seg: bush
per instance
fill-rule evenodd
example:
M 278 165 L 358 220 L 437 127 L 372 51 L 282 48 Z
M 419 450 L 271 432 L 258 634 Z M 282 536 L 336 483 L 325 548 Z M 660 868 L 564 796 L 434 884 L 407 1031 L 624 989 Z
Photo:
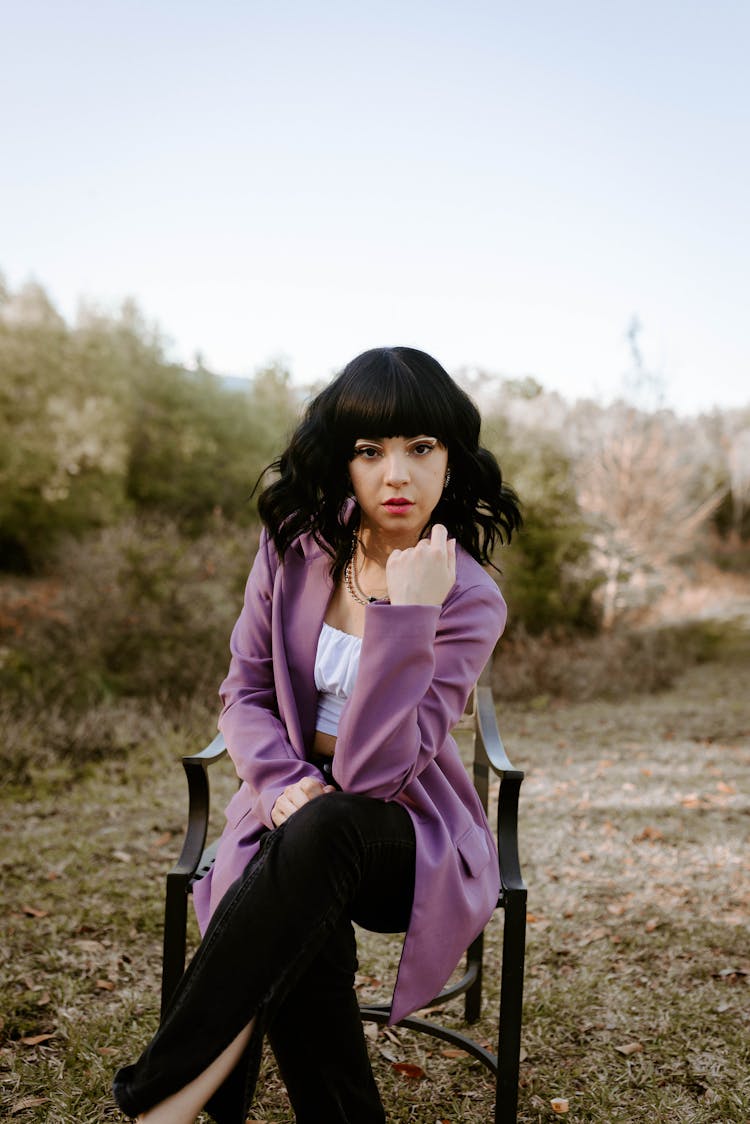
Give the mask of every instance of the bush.
M 242 602 L 242 589 L 257 542 L 257 532 L 242 531 L 217 518 L 213 533 L 187 540 L 172 523 L 129 521 L 79 540 L 69 539 L 59 550 L 55 567 L 56 595 L 41 613 L 27 607 L 15 621 L 6 619 L 4 660 L 0 672 L 0 685 L 17 708 L 33 709 L 43 721 L 51 706 L 64 715 L 76 715 L 103 702 L 125 698 L 156 698 L 175 707 L 187 698 L 198 697 L 215 704 L 217 687 L 228 665 L 228 638 Z
M 570 461 L 555 438 L 523 431 L 511 434 L 502 419 L 494 418 L 487 427 L 487 442 L 500 461 L 504 475 L 520 496 L 524 525 L 509 547 L 499 552 L 496 562 L 502 571 L 501 585 L 509 605 L 509 627 L 511 631 L 520 626 L 530 634 L 537 635 L 549 630 L 594 631 L 598 624 L 598 614 L 594 602 L 594 593 L 600 581 L 590 565 L 588 531 L 577 502 Z
M 535 637 L 521 627 L 501 640 L 492 670 L 496 696 L 499 700 L 542 700 L 553 698 L 580 701 L 600 697 L 612 699 L 625 698 L 632 694 L 660 691 L 671 687 L 678 676 L 690 666 L 732 652 L 735 640 L 731 627 L 725 622 L 698 621 L 678 627 L 635 630 L 620 629 L 592 637 L 547 633 Z
M 264 468 L 280 452 L 295 416 L 296 408 L 286 372 L 275 367 L 261 373 L 243 389 L 227 389 L 217 377 L 204 370 L 189 372 L 177 368 L 161 370 L 159 379 L 137 383 L 130 441 L 126 494 L 138 510 L 175 519 L 182 528 L 194 534 L 208 528 L 217 510 L 230 520 L 248 525 L 256 510 L 251 501 L 252 488 Z

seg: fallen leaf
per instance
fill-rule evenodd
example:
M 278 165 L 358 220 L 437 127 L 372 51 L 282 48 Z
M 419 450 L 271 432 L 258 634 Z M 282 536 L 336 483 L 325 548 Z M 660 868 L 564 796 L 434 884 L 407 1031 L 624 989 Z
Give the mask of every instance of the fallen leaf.
M 564 1098 L 557 1097 L 550 1100 L 550 1105 L 553 1111 L 557 1114 L 565 1114 L 569 1112 L 569 1101 Z
M 745 970 L 738 968 L 727 967 L 716 973 L 712 973 L 712 978 L 731 980 L 748 975 Z
M 152 844 L 153 847 L 158 848 L 163 846 L 170 842 L 173 836 L 171 831 L 167 830 L 162 833 Z
M 440 1054 L 444 1057 L 452 1059 L 465 1056 L 465 1052 L 459 1049 L 453 1048 L 444 1048 L 440 1050 Z
M 645 931 L 649 933 L 654 932 L 658 928 L 661 923 L 658 918 L 651 918 L 647 920 L 644 926 Z
M 419 1080 L 426 1077 L 426 1073 L 423 1068 L 413 1063 L 401 1062 L 396 1062 L 392 1064 L 392 1068 L 402 1076 L 414 1080 Z
M 615 1046 L 615 1050 L 625 1057 L 643 1051 L 643 1045 L 639 1042 L 632 1042 L 619 1046 Z
M 103 1056 L 111 1056 L 117 1053 L 116 1049 L 111 1047 L 100 1047 L 96 1049 L 98 1053 Z
M 657 828 L 649 825 L 649 826 L 644 827 L 642 831 L 633 837 L 633 842 L 656 841 L 663 839 L 663 833 Z
M 699 795 L 696 793 L 690 793 L 681 798 L 680 803 L 687 808 L 698 808 L 701 804 Z
M 112 857 L 117 860 L 124 863 L 129 863 L 132 861 L 132 857 L 130 853 L 120 850 L 116 850 L 112 852 Z
M 36 1006 L 44 1006 L 49 1004 L 51 1000 L 50 992 L 45 992 L 36 999 Z
M 580 946 L 585 946 L 589 944 L 608 937 L 610 933 L 609 929 L 603 927 L 599 927 L 589 931 L 582 936 L 579 942 Z
M 46 1033 L 33 1036 L 23 1037 L 19 1041 L 24 1045 L 31 1046 L 35 1046 L 54 1038 L 54 1032 L 52 1033 Z
M 83 951 L 92 952 L 99 952 L 105 947 L 100 941 L 89 939 L 78 939 L 73 942 L 77 947 Z
M 95 987 L 102 990 L 113 991 L 116 985 L 112 981 L 104 979 L 97 979 Z
M 48 916 L 49 912 L 46 910 L 36 908 L 25 904 L 22 908 L 23 914 L 35 918 L 42 918 Z
M 40 1106 L 48 1102 L 50 1098 L 35 1096 L 27 1096 L 11 1105 L 9 1114 L 14 1115 L 24 1111 L 27 1109 Z

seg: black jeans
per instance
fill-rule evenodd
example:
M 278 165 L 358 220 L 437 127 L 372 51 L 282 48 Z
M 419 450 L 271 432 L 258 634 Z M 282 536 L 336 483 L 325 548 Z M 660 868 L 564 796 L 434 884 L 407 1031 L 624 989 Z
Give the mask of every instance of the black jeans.
M 242 1060 L 205 1108 L 219 1124 L 242 1124 L 249 1109 L 257 1077 L 263 1033 L 267 1032 L 299 1124 L 383 1124 L 385 1117 L 370 1066 L 353 984 L 357 963 L 353 922 L 378 932 L 399 932 L 407 929 L 413 898 L 416 842 L 410 816 L 401 805 L 339 791 L 316 798 L 263 837 L 260 851 L 221 901 L 158 1031 L 136 1064 L 117 1071 L 114 1082 L 115 1100 L 127 1115 L 135 1116 L 185 1086 L 215 1059 L 255 1015 L 255 1029 Z

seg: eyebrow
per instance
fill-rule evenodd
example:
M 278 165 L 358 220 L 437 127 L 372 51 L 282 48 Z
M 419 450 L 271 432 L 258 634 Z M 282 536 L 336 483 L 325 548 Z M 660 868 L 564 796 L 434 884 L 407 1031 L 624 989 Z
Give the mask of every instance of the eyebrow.
M 411 444 L 426 441 L 433 441 L 439 444 L 439 439 L 433 435 L 425 434 L 416 435 L 418 436 L 406 438 L 407 443 Z M 369 438 L 358 438 L 355 442 L 355 447 L 359 444 L 381 444 L 389 438 L 378 438 L 373 437 Z

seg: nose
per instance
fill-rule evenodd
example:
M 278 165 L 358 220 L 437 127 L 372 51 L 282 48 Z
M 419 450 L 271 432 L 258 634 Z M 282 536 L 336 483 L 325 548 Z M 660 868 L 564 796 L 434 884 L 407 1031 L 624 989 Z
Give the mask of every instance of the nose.
M 402 486 L 409 481 L 409 470 L 407 457 L 403 451 L 395 450 L 387 454 L 385 461 L 385 481 L 389 486 L 396 487 Z

